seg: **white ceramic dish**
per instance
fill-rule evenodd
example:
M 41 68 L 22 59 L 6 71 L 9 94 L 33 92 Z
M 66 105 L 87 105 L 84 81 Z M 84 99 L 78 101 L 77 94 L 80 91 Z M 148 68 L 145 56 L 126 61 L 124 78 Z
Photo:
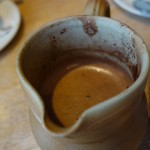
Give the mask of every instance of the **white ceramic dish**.
M 114 1 L 118 6 L 127 11 L 131 13 L 142 17 L 149 18 L 150 18 L 150 13 L 145 13 L 137 9 L 133 6 L 133 1 L 135 0 L 114 0 Z
M 19 28 L 21 21 L 20 11 L 19 10 L 17 6 L 10 0 L 5 0 L 2 2 L 0 2 L 0 51 L 4 49 L 12 40 L 15 36 Z M 6 30 L 2 30 L 3 27 L 3 29 L 5 28 Z

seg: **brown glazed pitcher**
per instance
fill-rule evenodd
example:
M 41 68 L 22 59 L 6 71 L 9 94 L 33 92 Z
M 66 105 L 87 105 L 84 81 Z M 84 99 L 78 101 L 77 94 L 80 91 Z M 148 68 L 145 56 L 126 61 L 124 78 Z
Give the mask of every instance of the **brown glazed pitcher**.
M 144 92 L 149 70 L 149 56 L 148 51 L 143 41 L 136 32 L 123 23 L 106 17 L 94 16 L 89 14 L 100 15 L 104 15 L 109 16 L 110 12 L 108 1 L 98 0 L 90 0 L 85 9 L 87 15 L 67 17 L 50 23 L 40 28 L 37 32 L 33 33 L 23 45 L 17 61 L 17 72 L 22 86 L 28 98 L 30 110 L 30 115 L 32 130 L 36 140 L 42 150 L 137 150 L 142 139 L 147 125 L 148 115 L 147 111 L 146 98 Z M 44 105 L 44 101 L 39 91 L 40 85 L 49 70 L 52 70 L 55 63 L 54 58 L 61 59 L 62 55 L 78 53 L 93 55 L 101 55 L 102 51 L 99 48 L 100 46 L 103 51 L 103 53 L 109 55 L 117 60 L 122 62 L 130 69 L 132 76 L 137 78 L 133 84 L 127 89 L 115 96 L 88 109 L 84 111 L 76 122 L 71 126 L 67 128 L 64 128 L 57 125 L 49 118 L 45 119 L 47 113 Z M 81 49 L 81 51 L 74 52 L 73 49 Z

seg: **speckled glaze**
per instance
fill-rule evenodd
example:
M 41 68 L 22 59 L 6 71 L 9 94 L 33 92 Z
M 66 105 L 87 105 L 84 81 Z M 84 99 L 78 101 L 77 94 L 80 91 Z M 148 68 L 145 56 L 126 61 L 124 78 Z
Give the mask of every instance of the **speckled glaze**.
M 117 21 L 105 17 L 85 16 L 75 16 L 66 18 L 53 22 L 49 23 L 33 34 L 31 36 L 23 46 L 19 55 L 17 63 L 17 71 L 20 81 L 29 101 L 31 124 L 34 136 L 42 150 L 136 150 L 141 142 L 147 125 L 148 116 L 146 102 L 146 98 L 144 93 L 145 85 L 147 80 L 149 68 L 149 56 L 148 51 L 142 39 L 138 36 L 136 32 L 131 29 L 126 25 Z M 96 55 L 108 55 L 117 61 L 126 64 L 126 65 L 132 73 L 135 81 L 129 88 L 117 95 L 85 111 L 74 125 L 68 128 L 62 128 L 53 123 L 50 119 L 46 119 L 47 126 L 45 123 L 45 119 L 46 111 L 44 106 L 44 102 L 39 91 L 40 84 L 49 69 L 54 70 L 56 60 L 68 54 L 71 55 L 81 54 Z

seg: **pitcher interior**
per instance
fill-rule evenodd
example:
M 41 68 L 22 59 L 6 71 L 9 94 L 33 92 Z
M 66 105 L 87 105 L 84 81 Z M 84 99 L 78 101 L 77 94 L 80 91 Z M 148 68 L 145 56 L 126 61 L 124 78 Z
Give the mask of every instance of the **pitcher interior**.
M 97 17 L 89 16 L 80 16 L 76 17 L 71 17 L 60 21 L 55 23 L 50 24 L 43 28 L 32 37 L 24 48 L 21 59 L 21 63 L 23 72 L 25 76 L 30 83 L 39 93 L 43 98 L 43 93 L 46 92 L 41 90 L 41 85 L 48 73 L 54 73 L 58 69 L 61 64 L 61 61 L 67 58 L 66 62 L 70 60 L 75 57 L 82 56 L 96 56 L 111 57 L 115 61 L 120 64 L 124 64 L 134 80 L 135 81 L 138 77 L 140 73 L 141 65 L 141 61 L 139 55 L 139 48 L 142 42 L 136 38 L 136 33 L 123 24 L 119 22 L 106 18 Z M 48 103 L 44 101 L 47 114 L 52 112 L 47 108 Z M 51 80 L 54 81 L 52 84 L 56 83 L 55 82 L 55 78 Z

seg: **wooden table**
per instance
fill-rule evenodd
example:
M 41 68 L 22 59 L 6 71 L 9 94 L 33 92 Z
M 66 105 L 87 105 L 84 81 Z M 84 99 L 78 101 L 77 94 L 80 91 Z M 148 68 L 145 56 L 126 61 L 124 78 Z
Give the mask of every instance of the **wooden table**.
M 17 35 L 14 39 L 0 54 L 0 150 L 40 150 L 34 139 L 31 131 L 28 113 L 28 107 L 26 99 L 20 86 L 18 78 L 16 72 L 16 60 L 18 52 L 28 35 L 33 31 L 34 31 L 42 25 L 50 21 L 67 16 L 82 14 L 85 5 L 88 0 L 24 0 L 24 2 L 18 5 L 20 9 L 22 16 L 22 23 L 19 31 Z M 110 1 L 112 18 L 114 18 L 128 24 L 131 27 L 137 31 L 143 38 L 147 44 L 150 50 L 150 20 L 138 17 L 125 12 L 117 7 L 112 1 Z M 148 86 L 147 88 L 147 94 L 150 89 Z

